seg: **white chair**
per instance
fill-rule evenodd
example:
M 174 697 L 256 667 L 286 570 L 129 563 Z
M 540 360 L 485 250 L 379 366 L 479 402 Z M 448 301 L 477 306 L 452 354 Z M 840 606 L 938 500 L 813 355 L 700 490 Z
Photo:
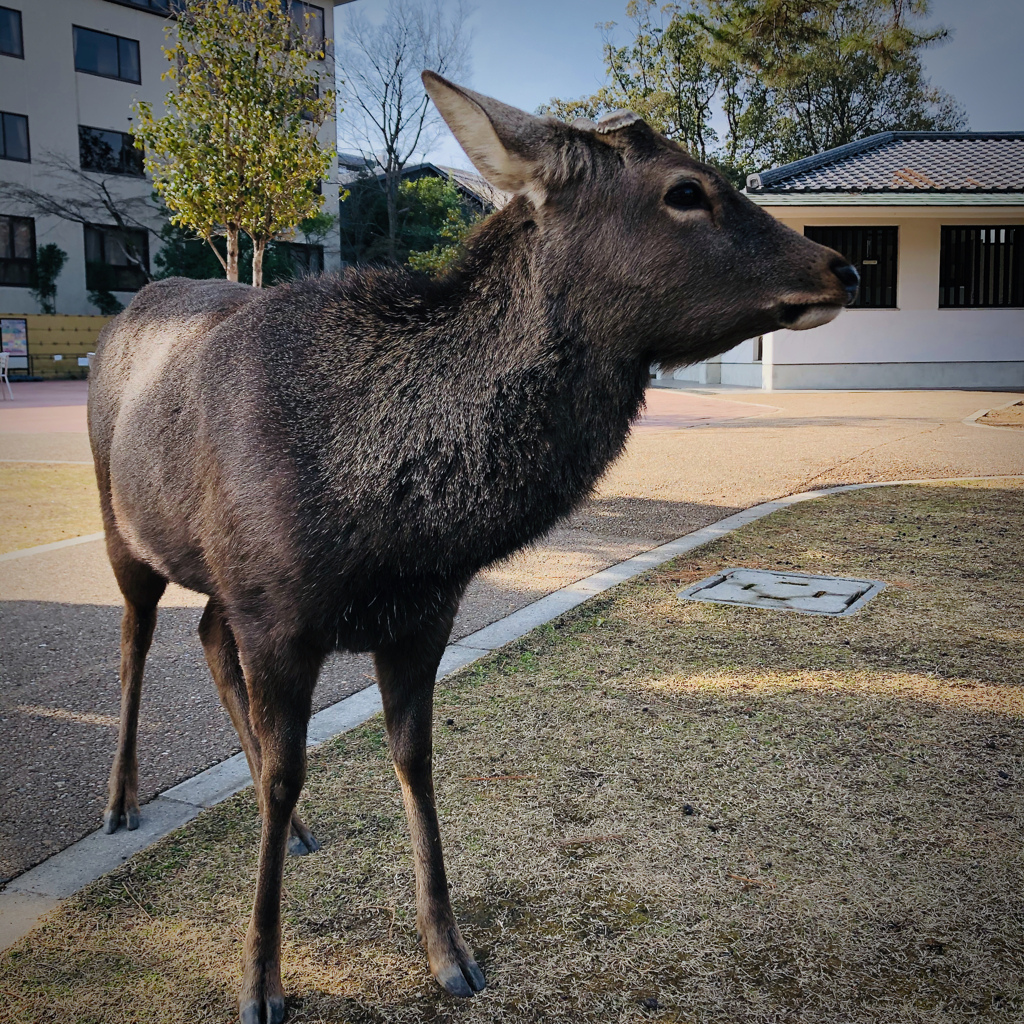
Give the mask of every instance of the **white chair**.
M 9 353 L 4 352 L 0 352 L 0 382 L 6 387 L 8 399 L 13 400 L 13 394 L 10 387 L 8 376 Z

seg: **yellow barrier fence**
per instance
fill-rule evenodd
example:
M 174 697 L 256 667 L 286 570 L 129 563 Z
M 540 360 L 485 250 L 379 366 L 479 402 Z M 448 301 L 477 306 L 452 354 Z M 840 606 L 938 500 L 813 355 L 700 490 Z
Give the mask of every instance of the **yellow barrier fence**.
M 101 329 L 112 317 L 93 315 L 29 315 L 0 313 L 0 318 L 24 319 L 27 323 L 29 365 L 27 369 L 11 369 L 11 377 L 15 378 L 25 373 L 42 379 L 84 379 L 88 373 L 88 365 L 79 365 L 79 360 L 83 360 L 95 349 L 96 341 Z

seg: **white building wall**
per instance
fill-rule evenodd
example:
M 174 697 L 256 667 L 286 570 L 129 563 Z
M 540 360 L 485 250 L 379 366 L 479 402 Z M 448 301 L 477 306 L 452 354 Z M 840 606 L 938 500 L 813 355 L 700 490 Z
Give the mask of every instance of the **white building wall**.
M 673 379 L 685 384 L 730 384 L 771 389 L 804 388 L 1024 388 L 1024 309 L 939 309 L 940 226 L 955 224 L 1024 224 L 1024 205 L 1000 207 L 859 208 L 846 206 L 823 208 L 767 207 L 778 219 L 802 234 L 805 226 L 859 224 L 876 226 L 895 225 L 899 228 L 899 263 L 897 277 L 897 310 L 846 309 L 832 323 L 806 332 L 779 331 L 762 339 L 762 361 L 756 361 L 756 339 L 746 341 L 716 360 L 675 371 Z
M 32 163 L 0 160 L 0 180 L 15 181 L 42 192 L 51 192 L 58 187 L 38 159 L 49 153 L 65 156 L 79 166 L 78 125 L 128 132 L 131 128 L 131 105 L 137 98 L 150 102 L 159 113 L 171 84 L 160 78 L 169 65 L 161 49 L 167 44 L 166 28 L 173 32 L 174 19 L 105 0 L 3 0 L 1 5 L 22 11 L 24 59 L 0 54 L 0 110 L 28 115 Z M 57 283 L 57 313 L 78 315 L 98 313 L 87 299 L 83 226 L 54 218 L 35 216 L 36 246 L 54 242 L 68 253 L 68 260 Z M 139 41 L 141 85 L 74 71 L 73 29 L 75 25 Z M 39 313 L 40 309 L 26 288 L 0 286 L 0 312 L 11 314 Z M 339 202 L 336 165 L 323 185 L 324 210 L 336 214 Z M 125 177 L 115 179 L 123 195 L 149 195 L 153 186 L 146 180 Z M 340 267 L 340 250 L 335 231 L 324 240 L 326 269 Z M 324 125 L 319 136 L 325 144 L 335 146 L 335 123 L 331 121 Z M 332 7 L 325 1 L 325 29 L 329 37 L 333 26 Z M 325 87 L 333 87 L 333 55 L 329 53 Z M 30 211 L 11 208 L 3 204 L 0 213 L 31 216 Z M 159 242 L 150 234 L 151 271 Z M 126 305 L 134 293 L 115 292 Z
M 1024 309 L 939 309 L 939 272 L 941 225 L 1024 223 L 1023 207 L 968 207 L 860 210 L 855 208 L 771 211 L 800 234 L 807 225 L 869 224 L 878 226 L 895 225 L 899 228 L 899 261 L 897 277 L 897 310 L 846 309 L 831 323 L 811 331 L 774 333 L 769 385 L 775 388 L 897 388 L 918 387 L 1007 388 L 1024 386 Z

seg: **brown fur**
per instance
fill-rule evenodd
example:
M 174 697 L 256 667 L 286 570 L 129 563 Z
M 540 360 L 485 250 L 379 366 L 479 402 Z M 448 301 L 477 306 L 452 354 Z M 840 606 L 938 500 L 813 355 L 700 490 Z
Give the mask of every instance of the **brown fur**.
M 395 769 L 401 782 L 415 853 L 418 922 L 433 973 L 448 992 L 468 996 L 485 985 L 449 904 L 431 776 L 431 708 L 434 679 L 462 593 L 474 572 L 538 537 L 582 501 L 621 448 L 642 405 L 650 361 L 674 366 L 724 351 L 745 337 L 837 311 L 848 298 L 854 274 L 838 256 L 780 225 L 639 120 L 604 135 L 533 117 L 433 77 L 427 86 L 471 155 L 501 185 L 521 193 L 475 233 L 462 266 L 440 281 L 396 270 L 353 272 L 260 291 L 222 282 L 165 281 L 146 287 L 100 336 L 90 389 L 89 421 L 110 559 L 126 602 L 122 647 L 122 726 L 105 824 L 138 824 L 135 737 L 142 672 L 160 597 L 168 579 L 211 596 L 199 630 L 207 660 L 251 766 L 263 822 L 254 908 L 246 940 L 240 1010 L 243 1021 L 281 1020 L 285 1010 L 280 975 L 280 884 L 289 830 L 304 850 L 317 845 L 294 811 L 305 775 L 305 739 L 313 689 L 323 658 L 335 648 L 374 651 Z M 698 183 L 700 206 L 680 211 L 668 201 L 680 180 Z

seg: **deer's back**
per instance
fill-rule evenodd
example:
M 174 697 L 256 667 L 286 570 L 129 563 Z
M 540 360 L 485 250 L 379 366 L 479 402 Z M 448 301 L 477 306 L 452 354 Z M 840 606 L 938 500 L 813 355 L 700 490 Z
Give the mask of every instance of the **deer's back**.
M 500 318 L 530 343 L 505 336 L 487 299 L 454 301 L 445 289 L 413 276 L 369 273 L 308 281 L 261 291 L 221 283 L 169 281 L 145 289 L 104 334 L 91 387 L 90 427 L 102 489 L 106 472 L 112 513 L 132 552 L 174 582 L 273 617 L 313 618 L 341 646 L 366 649 L 449 602 L 477 570 L 537 537 L 582 497 L 620 446 L 642 394 L 642 373 L 628 402 L 611 404 L 579 382 L 588 349 L 547 348 L 529 309 Z

